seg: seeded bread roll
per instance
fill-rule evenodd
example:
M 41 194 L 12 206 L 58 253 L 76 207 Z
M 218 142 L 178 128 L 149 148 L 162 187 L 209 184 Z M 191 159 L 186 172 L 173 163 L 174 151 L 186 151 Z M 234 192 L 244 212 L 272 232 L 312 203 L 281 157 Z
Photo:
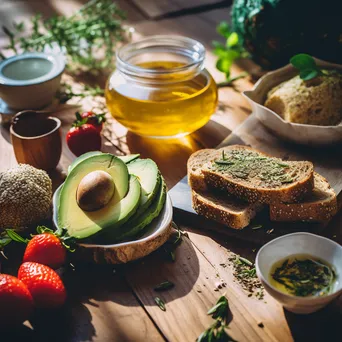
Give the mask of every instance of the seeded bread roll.
M 330 125 L 336 125 L 340 123 L 342 119 L 342 76 L 336 73 L 315 78 L 309 81 L 304 81 L 298 76 L 282 83 L 269 92 L 266 99 L 265 106 L 274 111 L 285 120 L 290 122 L 303 124 L 329 126 Z
M 251 219 L 256 215 L 256 213 L 262 209 L 262 204 L 250 204 L 234 197 L 220 194 L 217 193 L 199 192 L 192 190 L 192 206 L 197 213 L 209 219 L 211 219 L 235 229 L 242 229 L 250 224 Z
M 313 175 L 313 163 L 306 161 L 282 161 L 281 159 L 271 157 L 263 153 L 246 146 L 233 145 L 228 147 L 224 148 L 224 156 L 216 159 L 207 163 L 202 167 L 202 172 L 206 183 L 215 188 L 225 190 L 230 194 L 251 203 L 259 202 L 264 203 L 278 203 L 280 202 L 291 203 L 300 201 L 307 193 L 311 192 L 314 186 Z
M 277 203 L 270 205 L 270 217 L 271 221 L 301 221 L 324 222 L 328 221 L 338 212 L 337 198 L 335 192 L 331 187 L 327 180 L 322 176 L 315 172 L 314 175 L 314 184 L 315 186 L 311 194 L 306 195 L 304 199 L 299 203 L 291 203 L 287 204 L 281 203 Z

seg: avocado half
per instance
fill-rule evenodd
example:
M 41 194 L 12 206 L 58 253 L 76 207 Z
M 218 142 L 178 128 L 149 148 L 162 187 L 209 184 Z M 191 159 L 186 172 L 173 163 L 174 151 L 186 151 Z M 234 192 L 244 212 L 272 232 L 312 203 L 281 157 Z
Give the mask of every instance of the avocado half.
M 94 235 L 104 230 L 109 229 L 114 230 L 126 222 L 135 212 L 140 203 L 141 187 L 138 178 L 134 176 L 129 176 L 128 170 L 126 164 L 120 159 L 110 154 L 104 153 L 98 153 L 82 159 L 73 167 L 67 177 L 60 193 L 58 207 L 58 226 L 67 229 L 69 235 L 78 239 L 83 239 Z M 94 171 L 102 171 L 106 172 L 112 177 L 115 187 L 114 194 L 107 204 L 103 208 L 93 211 L 84 211 L 79 206 L 76 197 L 78 187 L 82 179 L 87 175 Z

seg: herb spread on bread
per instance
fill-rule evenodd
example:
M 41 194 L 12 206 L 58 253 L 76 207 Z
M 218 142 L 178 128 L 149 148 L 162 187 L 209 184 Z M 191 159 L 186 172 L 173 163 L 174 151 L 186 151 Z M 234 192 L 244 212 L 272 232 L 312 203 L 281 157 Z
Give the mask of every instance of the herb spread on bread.
M 216 171 L 228 174 L 235 178 L 248 179 L 253 179 L 258 182 L 263 183 L 265 187 L 274 187 L 281 186 L 284 184 L 293 182 L 295 179 L 295 175 L 292 175 L 291 168 L 288 164 L 277 158 L 263 156 L 256 152 L 248 150 L 233 150 L 226 152 L 223 149 L 221 158 L 216 160 L 212 163 L 211 168 Z

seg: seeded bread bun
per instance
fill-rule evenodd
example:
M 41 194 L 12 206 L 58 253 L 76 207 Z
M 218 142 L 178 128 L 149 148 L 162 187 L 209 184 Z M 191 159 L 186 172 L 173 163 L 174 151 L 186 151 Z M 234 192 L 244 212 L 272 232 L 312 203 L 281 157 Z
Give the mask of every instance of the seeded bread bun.
M 266 99 L 265 106 L 274 111 L 286 121 L 303 124 L 328 126 L 329 125 L 338 125 L 342 120 L 342 76 L 336 72 L 331 74 L 318 77 L 308 81 L 304 81 L 298 76 L 282 83 L 269 92 Z
M 313 171 L 313 163 L 306 161 L 283 161 L 278 158 L 271 157 L 261 152 L 246 146 L 233 145 L 228 147 L 224 148 L 224 155 L 213 161 L 208 162 L 202 168 L 202 172 L 206 183 L 215 188 L 225 190 L 230 194 L 251 203 L 261 202 L 262 203 L 279 203 L 277 202 L 291 203 L 300 201 L 307 193 L 311 192 L 314 186 Z
M 315 172 L 314 175 L 314 184 L 315 186 L 312 192 L 306 196 L 300 203 L 291 203 L 287 204 L 283 203 L 275 203 L 270 206 L 270 217 L 271 221 L 302 221 L 325 222 L 329 221 L 338 211 L 337 198 L 335 192 L 331 187 L 327 180 L 322 176 Z

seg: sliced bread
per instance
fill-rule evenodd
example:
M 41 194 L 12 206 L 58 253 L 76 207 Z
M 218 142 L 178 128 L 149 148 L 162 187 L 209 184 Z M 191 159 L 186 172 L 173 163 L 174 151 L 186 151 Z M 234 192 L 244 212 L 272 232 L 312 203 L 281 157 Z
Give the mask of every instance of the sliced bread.
M 215 194 L 206 192 L 199 192 L 192 190 L 192 205 L 194 209 L 198 214 L 228 226 L 235 229 L 241 229 L 249 225 L 251 220 L 262 207 L 260 204 L 248 204 L 248 203 L 231 196 L 224 195 L 216 193 Z
M 337 198 L 335 192 L 326 179 L 322 176 L 315 172 L 314 175 L 314 184 L 315 186 L 312 193 L 306 195 L 300 203 L 291 203 L 287 204 L 283 203 L 275 203 L 270 206 L 270 217 L 271 221 L 303 221 L 326 222 L 330 220 L 338 211 Z
M 202 170 L 205 182 L 211 186 L 219 189 L 228 191 L 228 193 L 251 203 L 259 202 L 264 203 L 276 203 L 280 202 L 291 203 L 300 201 L 306 194 L 311 192 L 314 186 L 313 167 L 313 163 L 306 161 L 284 161 L 278 158 L 271 157 L 261 152 L 246 146 L 237 145 L 233 145 L 224 148 L 224 153 L 219 157 L 203 165 Z
M 202 172 L 202 168 L 204 164 L 219 157 L 219 151 L 214 149 L 203 149 L 193 153 L 189 158 L 187 164 L 187 168 L 188 182 L 192 190 L 201 191 L 207 191 L 208 189 L 204 179 L 204 176 Z

